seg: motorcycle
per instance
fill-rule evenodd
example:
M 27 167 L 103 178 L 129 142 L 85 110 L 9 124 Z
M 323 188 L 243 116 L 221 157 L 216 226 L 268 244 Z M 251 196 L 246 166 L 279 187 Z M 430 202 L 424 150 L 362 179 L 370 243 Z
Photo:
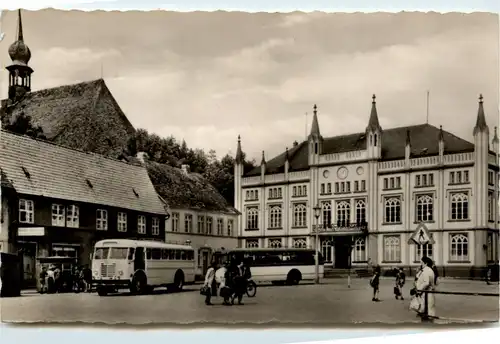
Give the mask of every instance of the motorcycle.
M 257 284 L 251 279 L 249 279 L 247 283 L 246 293 L 248 297 L 255 297 L 257 290 Z

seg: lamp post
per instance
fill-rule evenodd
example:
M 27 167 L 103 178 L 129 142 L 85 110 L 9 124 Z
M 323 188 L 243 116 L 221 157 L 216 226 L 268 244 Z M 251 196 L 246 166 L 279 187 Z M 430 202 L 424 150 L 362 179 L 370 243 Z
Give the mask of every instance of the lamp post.
M 319 285 L 319 224 L 318 224 L 321 211 L 321 207 L 317 204 L 313 209 L 314 211 L 314 215 L 316 220 L 316 224 L 315 229 L 316 230 L 315 235 L 316 256 L 315 263 L 315 283 Z

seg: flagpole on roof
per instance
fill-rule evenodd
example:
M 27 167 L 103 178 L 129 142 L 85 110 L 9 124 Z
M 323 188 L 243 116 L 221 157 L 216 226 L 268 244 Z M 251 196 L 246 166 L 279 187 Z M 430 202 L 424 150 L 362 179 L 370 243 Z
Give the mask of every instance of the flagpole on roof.
M 307 135 L 308 137 L 307 133 L 308 125 L 308 112 L 306 112 L 305 115 L 306 119 L 305 124 L 305 138 L 307 141 Z
M 427 90 L 427 94 L 426 109 L 426 124 L 430 123 L 429 122 L 429 90 Z

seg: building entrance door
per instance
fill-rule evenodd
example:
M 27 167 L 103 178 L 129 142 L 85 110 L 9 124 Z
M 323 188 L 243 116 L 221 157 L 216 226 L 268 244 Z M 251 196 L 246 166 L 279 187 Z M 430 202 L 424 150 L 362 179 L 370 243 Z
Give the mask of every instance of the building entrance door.
M 18 253 L 21 258 L 22 280 L 21 284 L 22 288 L 28 288 L 36 286 L 36 259 L 37 247 L 36 243 L 25 242 L 20 244 L 18 251 Z
M 344 269 L 350 268 L 349 267 L 349 258 L 350 244 L 346 238 L 344 237 L 337 237 L 335 243 L 335 268 Z

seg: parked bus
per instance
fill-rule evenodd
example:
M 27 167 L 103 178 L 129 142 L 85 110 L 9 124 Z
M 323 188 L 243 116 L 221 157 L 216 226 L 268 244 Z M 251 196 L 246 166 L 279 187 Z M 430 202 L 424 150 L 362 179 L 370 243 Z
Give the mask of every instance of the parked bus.
M 215 252 L 215 260 L 220 264 L 233 261 L 239 262 L 243 259 L 251 268 L 252 279 L 256 282 L 270 282 L 275 283 L 284 282 L 290 285 L 296 285 L 302 280 L 315 280 L 315 267 L 316 257 L 315 250 L 311 249 L 291 248 L 266 248 L 262 249 L 256 248 L 247 248 L 243 249 L 234 249 L 223 252 Z M 319 253 L 319 277 L 323 278 L 324 273 L 323 258 Z
M 184 284 L 194 283 L 195 272 L 194 251 L 192 246 L 168 244 L 163 242 L 121 239 L 110 239 L 100 241 L 95 244 L 92 265 L 93 284 L 96 288 L 99 295 L 104 296 L 120 289 L 129 289 L 134 295 L 149 292 L 158 287 L 172 287 L 176 290 L 181 290 Z

